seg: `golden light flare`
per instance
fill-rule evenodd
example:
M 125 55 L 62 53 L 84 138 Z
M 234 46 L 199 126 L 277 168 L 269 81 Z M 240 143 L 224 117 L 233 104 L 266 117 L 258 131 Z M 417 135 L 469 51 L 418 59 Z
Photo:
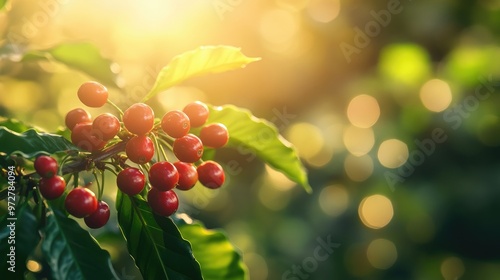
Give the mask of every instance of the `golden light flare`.
M 290 126 L 286 132 L 286 138 L 297 148 L 299 155 L 307 161 L 317 156 L 323 149 L 325 142 L 322 132 L 318 127 L 310 123 L 304 122 L 295 123 Z
M 450 87 L 448 83 L 442 80 L 438 79 L 433 79 L 428 81 L 421 87 L 420 92 L 420 99 L 424 106 L 429 110 L 435 112 L 442 112 L 448 108 L 452 101 L 452 92 Z
M 362 128 L 368 128 L 373 126 L 378 120 L 380 116 L 380 108 L 377 100 L 373 96 L 362 94 L 353 98 L 350 102 L 347 109 L 347 116 L 350 122 L 355 126 Z
M 310 17 L 314 20 L 318 22 L 324 23 L 328 23 L 332 21 L 338 17 L 340 13 L 341 7 L 340 0 L 310 0 L 307 7 L 307 11 Z
M 323 188 L 320 193 L 318 198 L 320 207 L 323 212 L 327 215 L 332 217 L 336 217 L 340 215 L 345 212 L 345 211 L 349 205 L 349 194 L 345 187 L 341 185 L 331 185 Z
M 378 229 L 385 227 L 392 219 L 394 214 L 392 203 L 388 198 L 382 195 L 377 194 L 364 198 L 359 205 L 358 212 L 360 218 L 363 224 L 369 228 Z
M 366 180 L 372 175 L 374 170 L 374 166 L 372 158 L 368 155 L 364 155 L 359 157 L 352 155 L 347 155 L 344 161 L 344 169 L 348 177 L 353 181 L 357 182 L 361 182 Z
M 32 260 L 28 260 L 26 264 L 27 269 L 32 272 L 35 273 L 40 272 L 42 270 L 42 266 L 39 262 Z
M 373 147 L 375 143 L 375 137 L 373 129 L 369 128 L 361 128 L 351 125 L 344 129 L 343 137 L 343 141 L 346 148 L 351 154 L 357 156 L 361 156 L 367 154 Z
M 380 163 L 384 166 L 388 168 L 397 168 L 405 164 L 409 156 L 409 152 L 408 147 L 405 143 L 400 140 L 396 139 L 390 139 L 382 142 L 379 147 L 377 156 Z
M 396 261 L 398 257 L 397 249 L 393 242 L 389 240 L 385 239 L 374 239 L 369 245 L 366 252 L 367 257 L 369 262 L 374 268 L 381 269 L 387 269 L 393 266 Z

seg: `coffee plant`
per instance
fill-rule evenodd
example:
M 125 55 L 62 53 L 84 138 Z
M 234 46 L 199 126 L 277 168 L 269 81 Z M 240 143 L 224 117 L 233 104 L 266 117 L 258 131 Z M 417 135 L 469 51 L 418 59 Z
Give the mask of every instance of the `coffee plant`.
M 226 187 L 224 167 L 213 157 L 218 149 L 233 149 L 244 148 L 254 153 L 264 162 L 310 191 L 305 171 L 293 147 L 282 137 L 272 123 L 254 116 L 247 110 L 230 105 L 214 106 L 197 101 L 169 112 L 155 112 L 148 103 L 159 93 L 192 77 L 210 73 L 218 73 L 243 67 L 259 59 L 246 57 L 238 48 L 227 46 L 205 46 L 176 56 L 160 71 L 152 88 L 140 101 L 120 109 L 110 98 L 107 87 L 117 87 L 110 78 L 111 74 L 101 69 L 108 63 L 90 44 L 62 44 L 51 49 L 24 52 L 20 63 L 28 61 L 51 60 L 84 72 L 97 81 L 84 82 L 74 90 L 75 97 L 81 101 L 81 108 L 67 108 L 63 130 L 49 133 L 18 120 L 6 118 L 0 119 L 0 197 L 3 215 L 0 221 L 0 252 L 2 256 L 2 279 L 21 279 L 27 274 L 26 263 L 37 250 L 41 250 L 42 255 L 49 268 L 49 279 L 120 279 L 112 265 L 110 255 L 94 238 L 92 229 L 101 228 L 107 224 L 114 210 L 128 250 L 144 279 L 248 279 L 247 271 L 238 252 L 221 231 L 206 229 L 200 221 L 194 221 L 185 213 L 178 213 L 179 205 L 183 203 L 177 194 L 195 188 L 216 189 Z M 103 194 L 105 190 L 113 189 L 116 193 L 115 209 L 111 209 Z M 91 68 L 75 56 L 99 57 Z M 107 112 L 94 117 L 87 111 L 88 107 L 105 108 Z M 105 176 L 113 176 L 115 184 L 108 184 Z M 81 178 L 90 174 L 93 179 L 91 183 Z

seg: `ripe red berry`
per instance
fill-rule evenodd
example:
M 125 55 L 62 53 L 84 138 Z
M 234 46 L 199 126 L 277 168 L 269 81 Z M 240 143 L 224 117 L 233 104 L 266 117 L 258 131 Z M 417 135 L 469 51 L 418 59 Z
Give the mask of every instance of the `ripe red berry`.
M 71 130 L 73 130 L 74 126 L 79 123 L 89 122 L 93 121 L 92 120 L 90 113 L 85 110 L 80 108 L 76 108 L 68 112 L 65 117 L 65 125 Z
M 99 228 L 103 227 L 108 221 L 110 217 L 110 210 L 108 204 L 104 201 L 99 201 L 98 204 L 96 211 L 95 211 L 88 216 L 87 215 L 84 219 L 85 224 L 90 228 L 96 229 Z
M 65 207 L 68 213 L 78 218 L 82 218 L 87 216 L 91 214 L 97 210 L 98 203 L 95 194 L 90 190 L 86 188 L 81 187 L 77 187 L 69 192 L 65 199 Z
M 46 178 L 42 178 L 39 183 L 39 189 L 43 197 L 49 200 L 51 200 L 55 199 L 59 197 L 63 194 L 65 189 L 66 183 L 63 177 L 59 176 L 52 176 L 54 177 Z
M 127 130 L 135 134 L 140 135 L 144 135 L 151 131 L 154 125 L 154 113 L 151 107 L 143 103 L 136 103 L 131 106 L 124 112 L 123 119 L 124 124 Z
M 179 161 L 178 161 L 174 163 L 174 164 L 179 174 L 179 178 L 178 185 L 175 187 L 180 190 L 188 190 L 194 187 L 194 186 L 198 180 L 198 174 L 196 169 L 194 165 L 192 164 Z
M 200 182 L 206 187 L 212 189 L 216 189 L 220 187 L 224 183 L 225 179 L 225 175 L 223 169 L 217 162 L 211 161 L 206 161 L 201 164 L 197 167 L 198 177 Z
M 108 96 L 108 89 L 98 82 L 90 81 L 91 82 L 86 82 L 82 84 L 78 90 L 77 94 L 81 102 L 87 106 L 92 107 L 101 107 L 107 102 Z
M 34 162 L 34 167 L 36 171 L 41 177 L 48 178 L 52 177 L 57 174 L 58 166 L 57 161 L 53 158 L 49 156 L 43 155 L 38 157 L 37 157 Z
M 199 127 L 206 123 L 207 119 L 208 119 L 209 113 L 208 107 L 204 103 L 197 101 L 196 101 L 189 104 L 184 107 L 183 112 L 189 117 L 190 121 L 191 127 Z
M 162 119 L 161 126 L 164 132 L 170 136 L 176 138 L 182 137 L 188 133 L 190 129 L 190 120 L 188 116 L 184 113 L 180 111 L 174 110 L 176 111 L 171 111 L 165 114 Z
M 92 123 L 80 123 L 75 126 L 71 134 L 72 143 L 83 150 L 91 152 L 103 149 L 106 144 L 106 142 L 100 139 L 96 136 L 95 132 L 92 127 Z
M 228 142 L 229 136 L 227 128 L 223 124 L 219 123 L 214 123 L 203 127 L 200 132 L 200 138 L 203 144 L 208 147 L 215 148 L 219 148 L 224 146 Z
M 127 167 L 118 174 L 117 179 L 117 185 L 120 190 L 124 193 L 128 195 L 135 195 L 139 193 L 144 189 L 145 183 L 145 177 L 143 173 L 139 169 L 131 167 Z
M 161 191 L 166 191 L 170 190 L 174 188 L 178 182 L 179 178 L 179 174 L 176 168 L 172 163 L 166 161 L 164 162 L 158 162 L 152 165 L 149 171 L 149 181 L 153 188 L 155 188 Z
M 153 142 L 149 137 L 145 136 L 134 136 L 127 142 L 126 147 L 126 153 L 129 159 L 133 162 L 137 164 L 143 164 L 151 161 L 154 155 L 154 146 Z
M 109 113 L 105 113 L 96 117 L 92 124 L 93 131 L 96 136 L 103 141 L 107 141 L 113 139 L 117 135 L 120 130 L 120 123 L 117 117 Z
M 165 191 L 161 191 L 157 189 L 153 188 L 148 192 L 147 199 L 148 197 L 148 203 L 154 212 L 159 215 L 164 216 L 169 216 L 173 214 L 177 211 L 179 204 L 178 198 L 176 194 L 173 190 Z
M 184 162 L 193 163 L 199 160 L 203 154 L 203 145 L 200 139 L 196 136 L 192 134 L 189 134 L 175 140 L 173 146 L 173 151 L 175 155 L 179 160 Z

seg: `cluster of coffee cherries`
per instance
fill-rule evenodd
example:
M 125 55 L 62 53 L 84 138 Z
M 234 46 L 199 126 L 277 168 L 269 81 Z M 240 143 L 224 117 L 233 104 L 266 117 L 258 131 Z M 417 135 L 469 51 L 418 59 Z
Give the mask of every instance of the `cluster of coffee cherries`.
M 105 225 L 109 219 L 110 215 L 110 210 L 108 204 L 104 201 L 98 201 L 95 195 L 90 189 L 82 187 L 78 187 L 71 190 L 65 198 L 65 209 L 72 215 L 79 218 L 83 218 L 86 225 L 91 228 L 99 228 Z M 65 192 L 66 183 L 63 177 L 57 175 L 58 173 L 58 162 L 52 157 L 43 155 L 36 158 L 34 162 L 34 167 L 36 172 L 41 178 L 39 182 L 39 189 L 42 196 L 49 201 L 60 197 Z
M 179 202 L 174 189 L 184 191 L 192 189 L 197 182 L 210 189 L 216 189 L 222 186 L 225 180 L 223 168 L 216 162 L 211 160 L 201 160 L 205 148 L 217 149 L 224 146 L 228 142 L 229 136 L 227 128 L 221 123 L 208 123 L 209 109 L 204 103 L 196 101 L 187 105 L 181 110 L 168 111 L 161 119 L 155 119 L 154 111 L 149 105 L 142 103 L 135 103 L 119 114 L 120 118 L 108 113 L 103 113 L 93 119 L 88 111 L 82 108 L 77 108 L 68 112 L 65 118 L 65 124 L 71 131 L 71 142 L 83 150 L 94 154 L 107 152 L 113 147 L 124 143 L 124 149 L 117 152 L 130 161 L 121 160 L 119 164 L 111 162 L 102 162 L 98 164 L 112 164 L 117 176 L 116 180 L 117 186 L 123 193 L 132 196 L 139 194 L 145 195 L 152 210 L 159 215 L 170 216 L 178 210 Z M 85 187 L 76 187 L 68 193 L 65 202 L 66 210 L 75 217 L 84 218 L 88 226 L 94 228 L 103 226 L 109 217 L 109 208 L 105 202 L 98 200 L 92 191 Z M 108 91 L 102 84 L 95 82 L 86 82 L 81 85 L 77 93 L 79 99 L 86 106 L 95 108 L 102 107 L 107 103 L 119 110 L 108 98 Z M 42 181 L 39 189 L 46 199 L 53 199 L 63 194 L 65 184 L 60 187 L 43 187 L 47 189 L 57 189 L 58 196 L 42 189 Z M 169 161 L 166 152 L 168 148 L 176 157 L 176 161 Z M 97 215 L 104 216 L 103 223 L 92 222 Z

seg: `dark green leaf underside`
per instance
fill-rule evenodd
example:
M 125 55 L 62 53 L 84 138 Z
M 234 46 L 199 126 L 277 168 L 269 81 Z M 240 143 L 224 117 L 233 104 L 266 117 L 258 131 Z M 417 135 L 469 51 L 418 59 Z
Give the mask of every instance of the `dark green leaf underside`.
M 46 257 L 52 272 L 53 278 L 62 280 L 71 279 L 118 279 L 113 269 L 109 253 L 101 248 L 95 239 L 90 235 L 88 231 L 81 228 L 76 221 L 63 215 L 59 210 L 49 211 L 46 217 L 46 224 L 43 230 L 44 238 L 42 245 L 42 251 Z
M 202 279 L 200 267 L 198 263 L 194 258 L 189 242 L 183 239 L 179 231 L 170 218 L 165 217 L 161 217 L 152 213 L 148 204 L 142 199 L 138 197 L 132 197 L 122 194 L 119 190 L 117 198 L 118 221 L 123 234 L 127 240 L 127 244 L 129 252 L 134 259 L 144 278 L 145 279 L 157 280 L 166 279 L 174 280 L 179 279 Z

